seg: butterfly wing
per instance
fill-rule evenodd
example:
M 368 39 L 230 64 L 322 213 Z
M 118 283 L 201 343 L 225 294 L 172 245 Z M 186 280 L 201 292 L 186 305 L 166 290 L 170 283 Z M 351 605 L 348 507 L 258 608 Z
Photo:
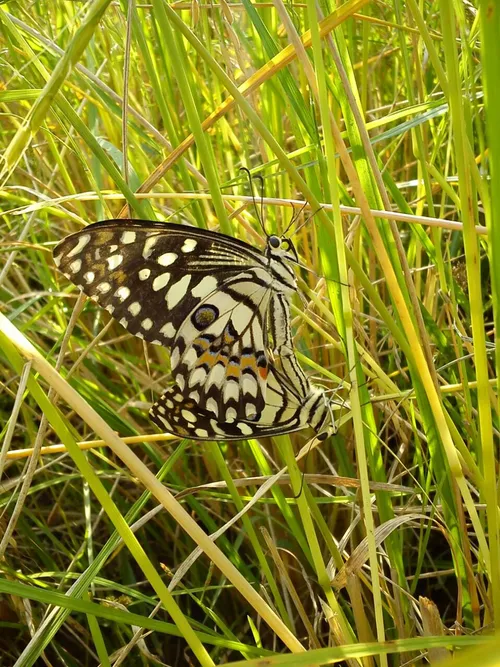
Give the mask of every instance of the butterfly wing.
M 234 418 L 231 422 L 216 418 L 212 412 L 200 408 L 194 400 L 185 398 L 176 386 L 169 387 L 152 407 L 149 414 L 151 419 L 162 431 L 166 431 L 183 438 L 190 438 L 196 440 L 239 440 L 285 434 L 300 430 L 310 426 L 317 427 L 325 420 L 326 405 L 323 390 L 309 385 L 307 394 L 302 394 L 300 389 L 293 386 L 286 375 L 281 372 L 271 362 L 269 369 L 265 408 L 256 420 Z
M 133 334 L 149 342 L 172 348 L 172 367 L 182 394 L 198 396 L 199 402 L 219 417 L 224 409 L 222 394 L 227 378 L 231 377 L 231 407 L 238 417 L 248 417 L 248 405 L 252 404 L 251 415 L 257 415 L 264 409 L 267 369 L 267 312 L 273 279 L 268 270 L 267 260 L 260 251 L 237 239 L 218 233 L 179 224 L 131 220 L 111 220 L 92 224 L 62 240 L 54 250 L 54 260 L 60 271 L 107 311 Z

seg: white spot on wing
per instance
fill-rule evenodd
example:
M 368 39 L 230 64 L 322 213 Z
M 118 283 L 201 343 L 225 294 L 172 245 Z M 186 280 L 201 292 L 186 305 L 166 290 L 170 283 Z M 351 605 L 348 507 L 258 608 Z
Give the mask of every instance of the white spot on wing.
M 224 436 L 225 434 L 224 430 L 220 428 L 219 424 L 213 419 L 210 420 L 210 425 L 212 429 L 212 431 L 216 434 Z
M 95 273 L 91 271 L 87 272 L 86 272 L 83 277 L 87 284 L 91 284 L 94 281 L 95 277 Z
M 230 399 L 239 400 L 239 386 L 237 382 L 231 381 L 227 381 L 224 386 L 223 395 L 223 399 L 224 403 L 228 403 Z
M 115 309 L 115 308 L 112 304 L 108 304 L 105 308 L 110 314 L 114 314 L 113 313 Z
M 236 426 L 240 431 L 243 435 L 252 435 L 253 433 L 253 429 L 247 424 L 243 422 L 238 422 Z
M 225 377 L 225 367 L 221 364 L 217 364 L 211 369 L 208 380 L 208 385 L 215 384 L 217 388 L 221 388 Z
M 148 259 L 150 256 L 158 239 L 158 235 L 156 234 L 147 238 L 144 244 L 143 251 L 142 255 L 144 259 Z
M 193 251 L 196 247 L 197 246 L 197 242 L 196 240 L 191 238 L 187 238 L 184 242 L 183 246 L 181 247 L 181 251 L 184 253 L 188 253 Z
M 153 321 L 149 318 L 145 318 L 141 323 L 141 327 L 146 330 L 150 330 L 153 325 Z
M 197 420 L 196 416 L 191 412 L 185 409 L 184 408 L 181 412 L 181 413 L 185 420 L 194 424 Z
M 194 297 L 199 298 L 203 298 L 213 292 L 217 287 L 218 283 L 215 277 L 211 276 L 206 276 L 193 288 L 191 292 Z
M 145 268 L 140 270 L 139 270 L 138 274 L 139 280 L 144 281 L 148 279 L 151 273 L 151 271 L 149 268 Z
M 231 318 L 237 332 L 240 334 L 247 328 L 252 318 L 253 314 L 252 310 L 249 307 L 242 303 L 240 303 L 234 309 Z
M 67 255 L 67 257 L 72 257 L 80 253 L 83 249 L 89 242 L 91 237 L 90 234 L 84 234 L 79 237 L 76 245 Z
M 243 347 L 252 347 L 252 340 L 249 328 L 243 335 L 241 339 L 241 343 Z
M 137 316 L 140 312 L 142 307 L 140 303 L 136 301 L 137 302 L 134 302 L 128 306 L 128 310 L 133 316 Z
M 178 282 L 171 286 L 168 292 L 166 297 L 167 303 L 167 307 L 170 309 L 174 308 L 185 295 L 187 291 L 191 278 L 191 274 L 187 274 L 181 278 Z
M 97 287 L 97 291 L 101 293 L 101 294 L 105 294 L 110 291 L 111 287 L 110 283 L 106 282 L 101 282 Z
M 246 403 L 245 407 L 245 411 L 246 417 L 250 419 L 255 417 L 257 413 L 256 406 L 250 403 Z
M 230 407 L 226 410 L 225 415 L 225 422 L 230 423 L 234 422 L 237 416 L 237 413 L 234 407 Z
M 249 394 L 254 397 L 256 397 L 258 389 L 257 382 L 255 378 L 247 374 L 243 376 L 243 380 L 242 385 L 244 395 L 245 394 Z
M 156 415 L 160 421 L 161 421 L 165 429 L 170 432 L 172 431 L 172 427 L 169 423 L 162 415 L 158 414 L 157 415 Z
M 122 286 L 116 290 L 115 295 L 118 299 L 122 302 L 126 300 L 130 294 L 130 290 L 127 286 Z
M 107 258 L 108 268 L 111 271 L 115 269 L 122 263 L 123 259 L 123 255 L 120 254 L 116 254 L 111 256 Z
M 176 347 L 172 351 L 170 360 L 171 364 L 171 369 L 173 370 L 178 365 L 180 356 L 179 349 L 180 348 Z
M 162 334 L 168 338 L 173 338 L 175 334 L 175 329 L 172 324 L 171 322 L 167 322 L 162 328 L 161 326 L 160 333 Z
M 190 347 L 184 355 L 184 363 L 190 368 L 195 365 L 198 359 L 198 355 L 196 351 L 193 347 Z
M 199 384 L 200 385 L 203 383 L 207 375 L 206 371 L 202 367 L 198 367 L 190 374 L 189 381 L 189 386 L 192 387 Z
M 72 274 L 73 273 L 78 273 L 81 269 L 82 264 L 82 260 L 81 259 L 77 259 L 70 263 L 69 268 Z
M 126 328 L 128 325 L 128 320 L 124 317 L 119 320 L 119 324 Z
M 108 251 L 110 253 L 114 253 L 118 249 L 118 245 L 114 244 L 113 244 L 109 246 Z
M 136 233 L 131 231 L 125 231 L 121 236 L 121 243 L 126 244 L 130 244 L 135 242 L 136 238 Z
M 159 275 L 153 280 L 152 287 L 154 291 L 158 291 L 165 287 L 168 283 L 170 279 L 171 275 L 169 272 L 165 272 Z
M 162 266 L 168 266 L 172 264 L 176 260 L 178 256 L 176 253 L 169 252 L 163 254 L 158 257 L 157 262 Z
M 200 428 L 196 428 L 195 430 L 195 434 L 199 437 L 204 438 L 208 437 L 208 431 L 207 431 L 204 429 Z
M 206 409 L 213 413 L 218 417 L 218 406 L 214 398 L 210 397 L 207 401 L 206 404 Z

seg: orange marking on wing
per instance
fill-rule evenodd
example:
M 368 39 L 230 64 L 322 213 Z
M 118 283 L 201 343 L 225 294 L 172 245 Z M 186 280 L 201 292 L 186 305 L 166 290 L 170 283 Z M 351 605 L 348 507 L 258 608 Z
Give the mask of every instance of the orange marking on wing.
M 196 367 L 203 366 L 201 365 L 206 365 L 210 368 L 214 366 L 217 359 L 217 355 L 211 352 L 208 348 L 198 359 L 196 363 Z
M 239 378 L 241 369 L 238 365 L 232 363 L 227 366 L 226 373 L 227 377 L 230 377 Z
M 241 365 L 242 369 L 245 368 L 251 368 L 257 375 L 258 369 L 255 357 L 251 356 L 245 357 L 247 356 L 243 357 L 242 356 Z
M 196 338 L 193 342 L 193 346 L 195 346 L 199 347 L 204 351 L 205 351 L 209 348 L 210 344 L 209 343 L 205 338 L 199 337 L 200 338 Z
M 258 370 L 258 372 L 262 380 L 266 380 L 268 375 L 268 367 L 260 367 L 259 365 Z
M 122 270 L 117 270 L 112 273 L 112 278 L 117 284 L 122 285 L 127 282 L 128 278 L 127 274 Z

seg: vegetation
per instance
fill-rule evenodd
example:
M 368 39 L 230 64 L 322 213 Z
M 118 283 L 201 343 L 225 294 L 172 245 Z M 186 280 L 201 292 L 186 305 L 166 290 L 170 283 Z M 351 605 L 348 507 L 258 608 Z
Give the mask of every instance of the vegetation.
M 31 4 L 11 1 L 0 4 L 1 88 L 0 389 L 0 661 L 1 665 L 236 664 L 291 664 L 405 665 L 459 657 L 453 664 L 498 664 L 494 627 L 500 616 L 500 536 L 498 506 L 498 368 L 500 223 L 500 21 L 495 3 L 414 2 L 375 3 L 351 0 L 337 7 L 327 1 L 236 3 L 41 0 Z M 325 442 L 309 444 L 311 433 L 245 443 L 195 443 L 157 434 L 147 417 L 147 406 L 169 381 L 168 352 L 131 336 L 56 271 L 50 253 L 56 242 L 89 222 L 124 215 L 189 223 L 229 233 L 262 248 L 264 238 L 241 165 L 263 178 L 266 231 L 284 230 L 295 212 L 301 229 L 293 238 L 300 255 L 300 297 L 295 298 L 293 329 L 300 362 L 318 383 L 331 389 L 340 431 Z

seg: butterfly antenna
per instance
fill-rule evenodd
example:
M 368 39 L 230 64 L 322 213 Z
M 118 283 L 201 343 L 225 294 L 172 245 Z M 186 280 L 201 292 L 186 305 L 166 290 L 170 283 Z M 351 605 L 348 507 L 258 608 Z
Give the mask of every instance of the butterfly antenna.
M 289 230 L 294 223 L 300 216 L 306 207 L 307 207 L 308 203 L 309 202 L 305 201 L 297 212 L 295 211 L 295 207 L 296 206 L 292 205 L 293 210 L 293 214 L 289 223 L 285 230 L 284 229 L 283 235 L 286 235 Z M 297 229 L 294 233 L 295 234 L 297 233 Z M 301 229 L 302 225 L 298 228 Z
M 304 222 L 296 228 L 293 234 L 294 235 L 296 235 L 305 225 L 309 223 L 312 218 L 323 208 L 321 205 L 320 207 L 304 220 Z M 305 202 L 300 210 L 298 215 L 300 215 L 304 209 L 307 205 L 307 202 Z
M 341 286 L 350 287 L 350 283 L 344 283 L 338 280 L 330 279 L 332 278 L 327 278 L 308 266 L 299 261 L 289 260 L 292 261 L 299 267 L 310 273 L 319 279 L 320 278 L 324 279 L 327 282 L 332 282 L 336 284 Z
M 265 186 L 263 177 L 259 174 L 257 177 L 260 183 L 260 191 L 261 195 L 260 204 L 260 211 L 261 225 L 265 234 L 264 219 L 264 202 Z
M 264 226 L 263 217 L 263 209 L 264 187 L 264 182 L 262 176 L 258 175 L 252 176 L 250 170 L 246 167 L 240 167 L 240 171 L 245 172 L 247 176 L 256 216 L 263 232 L 267 238 L 267 234 Z M 260 211 L 257 204 L 255 196 L 253 184 L 256 179 L 260 182 L 261 196 L 261 202 Z

